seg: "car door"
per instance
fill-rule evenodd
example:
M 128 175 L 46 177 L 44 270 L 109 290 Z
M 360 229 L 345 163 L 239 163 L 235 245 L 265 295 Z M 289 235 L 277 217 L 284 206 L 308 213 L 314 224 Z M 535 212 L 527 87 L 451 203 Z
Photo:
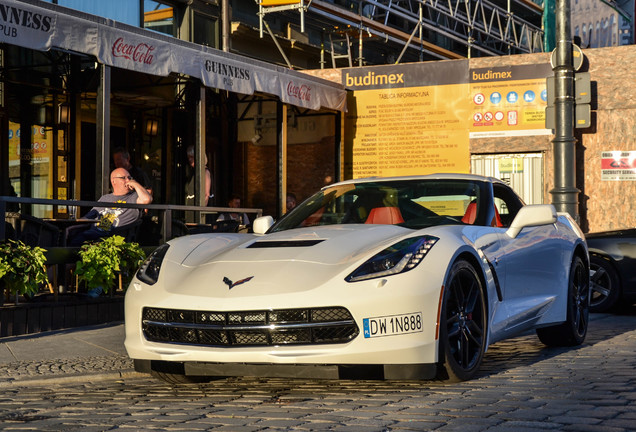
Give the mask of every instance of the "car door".
M 514 238 L 505 233 L 524 204 L 507 186 L 494 184 L 495 205 L 500 215 L 503 226 L 499 235 L 499 247 L 496 253 L 495 266 L 499 279 L 502 301 L 495 312 L 491 325 L 497 339 L 532 327 L 550 311 L 556 300 L 562 285 L 562 275 L 564 271 L 562 243 L 558 239 L 557 227 L 554 223 L 535 226 L 525 226 Z

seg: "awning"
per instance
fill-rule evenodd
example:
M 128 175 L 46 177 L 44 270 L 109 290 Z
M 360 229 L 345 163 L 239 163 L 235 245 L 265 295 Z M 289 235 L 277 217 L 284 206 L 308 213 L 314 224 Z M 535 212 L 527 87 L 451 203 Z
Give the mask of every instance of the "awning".
M 172 73 L 184 74 L 200 79 L 205 86 L 250 95 L 256 91 L 277 96 L 285 103 L 315 110 L 322 108 L 346 111 L 346 92 L 342 85 L 278 66 L 184 41 L 136 27 L 48 3 L 34 4 L 28 0 L 0 0 L 0 42 L 42 51 L 57 48 L 95 56 L 103 64 L 153 75 L 166 76 Z

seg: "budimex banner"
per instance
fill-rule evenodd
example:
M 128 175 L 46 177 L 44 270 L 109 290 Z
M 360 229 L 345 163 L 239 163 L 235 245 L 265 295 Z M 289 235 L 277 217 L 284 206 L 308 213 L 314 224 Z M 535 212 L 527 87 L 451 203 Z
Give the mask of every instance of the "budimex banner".
M 541 135 L 552 133 L 544 128 L 546 103 L 545 78 L 552 73 L 549 64 L 480 69 L 469 69 L 468 59 L 438 62 L 342 69 L 342 83 L 349 91 L 347 120 L 345 124 L 345 154 L 344 160 L 345 176 L 356 178 L 376 176 L 414 175 L 441 172 L 469 173 L 470 169 L 469 139 L 503 136 Z
M 346 69 L 342 73 L 342 82 L 346 88 L 355 90 L 349 95 L 345 137 L 345 145 L 350 150 L 345 153 L 345 171 L 355 177 L 409 175 L 439 172 L 469 172 L 468 141 L 468 129 L 464 120 L 468 114 L 468 106 L 461 102 L 468 91 L 468 61 L 463 61 L 442 62 Z
M 506 136 L 551 135 L 551 130 L 545 128 L 545 110 L 547 103 L 546 78 L 553 74 L 550 64 L 541 64 L 477 69 L 470 69 L 470 117 L 469 122 L 470 138 L 480 138 Z

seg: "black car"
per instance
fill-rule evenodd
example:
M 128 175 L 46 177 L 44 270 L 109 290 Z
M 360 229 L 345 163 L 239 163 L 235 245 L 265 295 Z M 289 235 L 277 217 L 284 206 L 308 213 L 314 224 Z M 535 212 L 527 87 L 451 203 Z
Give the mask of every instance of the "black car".
M 636 302 L 636 228 L 585 234 L 590 256 L 590 270 L 591 284 L 590 311 L 597 312 L 607 311 L 614 307 L 622 305 L 630 305 Z

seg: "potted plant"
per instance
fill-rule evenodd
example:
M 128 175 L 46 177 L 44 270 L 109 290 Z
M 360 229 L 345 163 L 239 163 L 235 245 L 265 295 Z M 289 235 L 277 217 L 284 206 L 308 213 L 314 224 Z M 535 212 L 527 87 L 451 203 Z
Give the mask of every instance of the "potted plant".
M 32 247 L 25 244 L 21 241 L 8 240 L 0 244 L 0 282 L 7 288 L 9 293 L 16 295 L 16 304 L 17 302 L 17 296 L 21 294 L 27 296 L 37 293 L 42 285 L 49 285 L 49 282 L 45 264 L 46 259 L 44 254 L 45 249 L 38 247 Z
M 81 259 L 76 264 L 76 272 L 79 281 L 85 281 L 88 290 L 94 292 L 102 290 L 108 294 L 118 276 L 123 277 L 123 288 L 127 286 L 132 274 L 145 259 L 145 253 L 137 243 L 127 243 L 123 237 L 115 235 L 110 237 L 103 238 L 96 242 L 83 244 L 78 253 Z

